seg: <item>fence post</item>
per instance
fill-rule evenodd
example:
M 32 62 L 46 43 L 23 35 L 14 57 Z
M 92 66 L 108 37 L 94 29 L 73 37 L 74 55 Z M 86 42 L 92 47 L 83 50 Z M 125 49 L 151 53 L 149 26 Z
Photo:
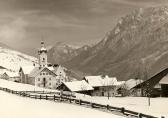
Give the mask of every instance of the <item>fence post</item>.
M 54 94 L 53 99 L 55 102 L 55 96 Z
M 40 101 L 41 99 L 41 94 L 40 96 Z
M 91 104 L 91 108 L 94 108 L 94 104 L 92 102 Z
M 140 112 L 138 115 L 138 118 L 142 118 L 142 114 Z
M 81 105 L 81 100 L 79 98 L 79 105 Z
M 48 100 L 48 96 L 46 94 L 46 100 Z
M 71 98 L 69 98 L 69 103 L 71 103 Z
M 107 110 L 109 110 L 109 105 L 105 106 L 107 107 Z
M 121 113 L 123 113 L 124 115 L 125 109 L 123 106 L 121 109 Z
M 25 97 L 25 93 L 23 91 L 23 97 Z

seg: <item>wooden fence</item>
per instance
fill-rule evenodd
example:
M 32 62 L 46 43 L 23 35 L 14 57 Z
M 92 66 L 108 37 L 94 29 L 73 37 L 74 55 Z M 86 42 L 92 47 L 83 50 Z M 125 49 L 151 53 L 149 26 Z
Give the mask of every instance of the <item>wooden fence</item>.
M 159 118 L 154 116 L 144 114 L 125 109 L 124 107 L 116 107 L 108 105 L 106 105 L 95 103 L 90 102 L 78 99 L 75 98 L 75 96 L 63 95 L 65 94 L 60 95 L 60 93 L 54 92 L 35 91 L 16 91 L 6 88 L 4 88 L 0 87 L 0 91 L 1 90 L 14 94 L 25 97 L 33 98 L 34 99 L 38 99 L 43 100 L 41 99 L 48 100 L 64 102 L 67 102 L 76 104 L 86 106 L 88 106 L 95 109 L 104 110 L 111 112 L 117 111 L 119 113 L 125 116 L 130 116 L 138 118 Z M 163 115 L 161 118 L 165 118 Z M 34 93 L 38 93 L 39 94 L 34 94 Z M 50 94 L 52 95 L 47 95 Z

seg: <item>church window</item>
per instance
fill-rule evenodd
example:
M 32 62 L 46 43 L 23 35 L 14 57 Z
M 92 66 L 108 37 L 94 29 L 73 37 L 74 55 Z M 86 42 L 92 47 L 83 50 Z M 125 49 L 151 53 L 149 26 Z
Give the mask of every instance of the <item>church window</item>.
M 45 58 L 43 58 L 43 63 L 45 60 Z

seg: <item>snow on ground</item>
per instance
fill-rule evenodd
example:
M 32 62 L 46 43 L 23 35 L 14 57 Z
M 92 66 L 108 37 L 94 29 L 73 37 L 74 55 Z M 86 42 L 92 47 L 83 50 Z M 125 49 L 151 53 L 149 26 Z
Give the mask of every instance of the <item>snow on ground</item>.
M 59 103 L 51 101 L 42 100 L 32 99 L 24 97 L 22 97 L 11 94 L 1 91 L 0 92 L 0 106 L 1 104 L 0 117 L 3 118 L 96 118 L 124 118 L 121 116 L 119 116 L 104 112 L 89 108 L 87 108 L 75 105 L 63 103 Z
M 112 106 L 120 107 L 124 107 L 127 109 L 143 113 L 156 116 L 158 117 L 163 116 L 165 116 L 165 118 L 168 118 L 168 98 L 151 98 L 151 106 L 148 106 L 148 98 L 142 97 L 111 97 L 108 101 L 108 98 L 106 97 L 91 97 L 87 95 L 77 94 L 76 93 L 77 98 L 85 100 L 92 102 L 104 104 L 108 104 Z M 0 87 L 5 87 L 13 90 L 24 91 L 35 91 L 33 90 L 39 91 L 43 90 L 46 91 L 52 91 L 54 92 L 58 90 L 54 90 L 41 88 L 26 84 L 17 83 L 10 81 L 0 79 Z M 1 103 L 2 96 L 0 96 L 0 101 Z M 8 102 L 3 102 L 6 103 Z M 81 109 L 83 109 L 82 107 Z
M 108 101 L 108 98 L 106 97 L 98 97 L 80 96 L 80 99 L 86 100 L 92 102 L 104 104 L 108 105 L 106 104 L 108 104 L 112 106 L 119 107 L 125 107 L 127 109 L 138 112 L 159 117 L 164 116 L 166 117 L 164 118 L 168 118 L 168 98 L 160 98 L 162 97 L 155 98 L 151 98 L 151 106 L 148 106 L 148 98 L 144 97 L 111 97 Z
M 36 87 L 32 85 L 27 84 L 19 83 L 14 82 L 2 79 L 0 79 L 0 87 L 2 87 L 14 90 L 19 91 L 46 91 L 57 92 L 57 90 L 47 89 L 39 87 Z
M 18 71 L 18 70 L 20 67 L 21 66 L 33 65 L 34 62 L 38 63 L 37 62 L 37 58 L 21 53 L 20 52 L 9 49 L 4 48 L 0 47 L 0 58 L 1 62 L 0 60 L 0 65 L 8 69 L 15 70 L 13 71 Z

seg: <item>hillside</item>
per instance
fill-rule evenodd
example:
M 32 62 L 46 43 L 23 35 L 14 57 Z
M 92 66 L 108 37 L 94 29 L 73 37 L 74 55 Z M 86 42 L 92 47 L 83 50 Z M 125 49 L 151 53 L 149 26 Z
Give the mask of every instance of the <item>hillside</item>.
M 135 11 L 127 15 L 119 20 L 114 29 L 107 33 L 104 39 L 98 43 L 87 50 L 82 52 L 76 56 L 74 56 L 71 60 L 64 62 L 64 65 L 69 68 L 76 70 L 79 70 L 83 72 L 90 73 L 93 75 L 103 74 L 107 74 L 111 76 L 116 76 L 120 80 L 126 80 L 132 78 L 139 78 L 144 79 L 145 73 L 146 73 L 148 77 L 153 75 L 157 73 L 163 69 L 168 67 L 168 62 L 167 64 L 168 58 L 168 8 L 166 5 L 165 7 L 161 7 L 141 9 Z
M 9 49 L 6 47 L 0 47 L 0 66 L 1 66 L 9 70 L 14 71 L 18 71 L 18 70 L 20 67 L 21 66 L 33 65 L 33 63 L 37 63 L 37 59 L 35 57 L 29 56 L 25 54 L 21 53 L 17 51 L 11 50 L 13 49 Z

